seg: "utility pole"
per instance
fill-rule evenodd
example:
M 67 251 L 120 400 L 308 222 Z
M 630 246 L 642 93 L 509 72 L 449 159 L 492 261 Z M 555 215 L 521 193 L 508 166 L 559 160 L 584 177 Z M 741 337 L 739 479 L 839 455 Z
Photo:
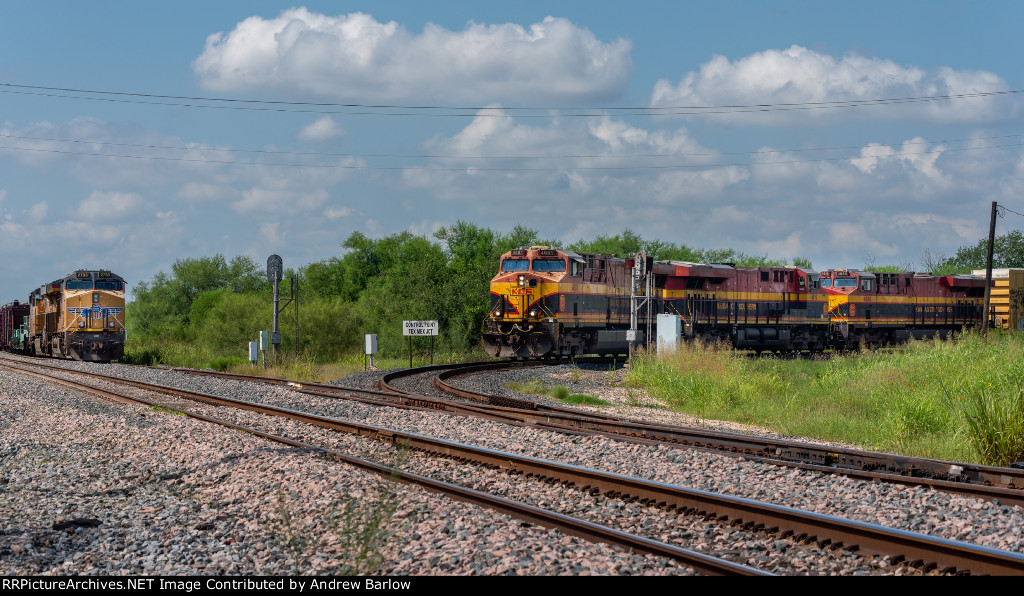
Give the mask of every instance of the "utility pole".
M 984 304 L 983 325 L 981 331 L 981 335 L 985 337 L 989 326 L 990 318 L 990 307 L 993 261 L 994 244 L 997 210 L 997 202 L 993 200 L 991 211 L 990 227 L 987 250 L 986 271 L 986 282 L 984 298 Z

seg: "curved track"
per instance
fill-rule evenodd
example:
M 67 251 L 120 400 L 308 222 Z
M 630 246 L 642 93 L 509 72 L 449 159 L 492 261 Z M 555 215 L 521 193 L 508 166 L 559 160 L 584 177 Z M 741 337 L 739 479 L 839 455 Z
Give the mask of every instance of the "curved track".
M 313 415 L 303 412 L 136 382 L 131 382 L 136 386 L 146 386 L 147 390 L 172 393 L 177 396 L 289 418 L 329 429 L 371 437 L 429 452 L 441 454 L 555 482 L 571 484 L 597 495 L 638 501 L 663 508 L 696 514 L 781 535 L 862 552 L 893 555 L 917 563 L 926 569 L 935 568 L 947 573 L 1024 574 L 1024 556 L 976 546 L 769 504 L 674 486 L 591 469 L 484 449 L 403 432 L 360 424 L 350 421 Z M 62 370 L 63 374 L 87 374 L 117 383 L 124 380 L 85 373 Z M 314 446 L 303 445 L 308 448 L 327 451 Z M 403 473 L 403 480 L 413 476 Z M 389 475 L 395 471 L 387 467 Z
M 248 433 L 273 441 L 317 452 L 341 462 L 462 501 L 488 508 L 528 522 L 555 529 L 590 541 L 611 544 L 635 551 L 673 559 L 707 575 L 752 576 L 769 576 L 773 574 L 695 551 L 682 548 L 535 506 L 401 470 L 376 462 L 351 456 L 332 450 L 194 412 L 185 407 L 188 401 L 244 409 L 267 415 L 289 418 L 331 430 L 346 432 L 377 439 L 398 442 L 414 448 L 451 456 L 452 452 L 443 441 L 431 441 L 427 438 L 271 406 L 91 373 L 32 363 L 25 366 L 54 370 L 63 375 L 84 376 L 110 383 L 127 385 L 160 395 L 159 399 L 141 397 L 74 381 L 4 362 L 0 366 L 123 403 L 135 403 L 167 409 L 190 417 Z
M 625 441 L 652 444 L 660 443 L 705 450 L 761 462 L 847 476 L 867 481 L 880 481 L 911 486 L 919 486 L 965 496 L 996 501 L 1004 505 L 1024 506 L 1024 469 L 995 467 L 858 450 L 691 427 L 661 424 L 506 397 L 483 394 L 458 388 L 447 382 L 460 376 L 516 368 L 566 364 L 569 360 L 546 360 L 433 365 L 389 372 L 382 377 L 379 391 L 367 389 L 180 368 L 173 369 L 191 374 L 248 380 L 289 386 L 298 391 L 320 396 L 355 400 L 381 405 L 448 412 L 563 432 L 604 435 Z M 426 397 L 396 388 L 390 383 L 407 377 L 436 373 L 433 385 L 459 399 L 455 401 Z M 575 359 L 576 363 L 604 364 L 613 361 L 609 358 Z

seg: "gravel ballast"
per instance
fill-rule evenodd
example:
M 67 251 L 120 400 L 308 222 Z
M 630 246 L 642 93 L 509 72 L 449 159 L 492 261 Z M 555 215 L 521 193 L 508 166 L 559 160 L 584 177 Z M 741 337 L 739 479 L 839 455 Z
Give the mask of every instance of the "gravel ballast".
M 331 574 L 368 571 L 354 565 L 370 563 L 346 552 L 323 521 L 333 515 L 344 529 L 346 513 L 371 514 L 386 491 L 379 477 L 298 449 L 283 447 L 241 432 L 209 428 L 210 424 L 141 407 L 101 403 L 16 373 L 0 371 L 3 405 L 0 409 L 0 509 L 0 575 L 121 574 L 275 575 L 299 573 Z M 387 530 L 395 534 L 380 550 L 379 574 L 670 574 L 691 572 L 665 559 L 629 554 L 605 545 L 593 544 L 419 490 L 398 486 L 393 500 L 396 510 Z
M 382 494 L 376 477 L 238 432 L 208 432 L 206 424 L 136 407 L 102 404 L 18 374 L 3 372 L 4 404 L 0 410 L 0 505 L 7 514 L 0 529 L 0 573 L 153 573 L 166 574 L 341 572 L 348 570 L 339 545 L 313 522 L 354 493 L 365 503 Z M 721 492 L 1018 552 L 1024 547 L 1021 509 L 928 491 L 803 472 L 698 452 L 623 443 L 604 438 L 581 438 L 433 413 L 411 412 L 302 395 L 283 388 L 112 365 L 64 364 L 81 368 L 354 419 L 361 422 L 702 489 Z M 403 488 L 380 574 L 664 574 L 690 572 L 666 560 L 625 554 L 418 491 Z M 635 504 L 594 504 L 594 517 L 615 517 L 668 542 L 711 551 L 735 541 L 738 562 L 754 562 L 780 573 L 909 573 L 907 569 L 877 561 L 856 562 L 851 555 L 759 538 L 693 521 L 684 527 Z M 500 491 L 561 509 L 578 506 L 590 496 L 566 489 L 547 492 L 511 486 Z M 435 466 L 449 479 L 478 474 L 461 482 L 496 485 L 506 482 L 448 465 Z M 334 446 L 396 457 L 383 447 L 357 447 L 353 436 L 327 438 Z M 301 552 L 281 521 L 293 519 L 291 535 L 308 539 Z M 348 387 L 374 378 L 368 373 L 337 382 Z M 504 385 L 500 373 L 483 382 Z M 322 535 L 323 543 L 308 542 Z

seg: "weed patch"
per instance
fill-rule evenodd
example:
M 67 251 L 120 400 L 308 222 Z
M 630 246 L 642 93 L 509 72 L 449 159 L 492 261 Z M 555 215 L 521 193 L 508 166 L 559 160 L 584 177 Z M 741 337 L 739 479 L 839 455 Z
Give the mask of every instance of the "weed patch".
M 962 333 L 954 340 L 916 341 L 894 348 L 813 358 L 753 357 L 725 346 L 693 342 L 682 345 L 676 353 L 661 356 L 642 352 L 635 355 L 625 382 L 628 387 L 643 388 L 677 410 L 701 417 L 736 421 L 768 427 L 779 432 L 862 445 L 870 449 L 914 456 L 1002 465 L 1024 458 L 1024 335 L 996 332 L 983 339 L 977 332 Z
M 399 503 L 398 488 L 394 478 L 377 479 L 374 489 L 361 494 L 339 492 L 335 503 L 317 516 L 303 518 L 295 512 L 303 504 L 283 491 L 278 491 L 274 517 L 265 522 L 265 527 L 273 539 L 291 559 L 293 575 L 323 571 L 314 567 L 312 559 L 323 551 L 334 551 L 331 558 L 337 562 L 330 570 L 331 574 L 357 576 L 369 575 L 378 569 L 385 559 L 385 548 L 398 529 L 391 523 Z

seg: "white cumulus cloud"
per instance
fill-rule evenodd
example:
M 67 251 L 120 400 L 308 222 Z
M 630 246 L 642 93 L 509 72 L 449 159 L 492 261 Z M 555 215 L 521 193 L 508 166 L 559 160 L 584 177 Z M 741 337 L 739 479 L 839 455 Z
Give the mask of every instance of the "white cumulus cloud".
M 596 38 L 593 33 L 563 18 L 550 17 L 526 27 L 511 23 L 491 25 L 470 22 L 459 32 L 428 23 L 418 36 L 395 22 L 379 23 L 371 15 L 356 13 L 334 17 L 317 14 L 303 8 L 291 8 L 272 20 L 254 16 L 239 22 L 231 32 L 209 35 L 202 53 L 192 64 L 204 88 L 219 91 L 264 91 L 358 101 L 428 99 L 451 101 L 592 101 L 616 97 L 624 90 L 631 66 L 631 42 L 621 39 L 606 43 Z
M 330 207 L 324 210 L 323 215 L 329 220 L 333 220 L 348 217 L 355 215 L 355 211 L 349 207 Z
M 408 188 L 422 190 L 459 208 L 459 216 L 507 229 L 518 222 L 538 229 L 541 236 L 569 242 L 631 228 L 644 236 L 701 248 L 733 248 L 749 254 L 779 258 L 808 257 L 819 267 L 859 267 L 870 258 L 883 265 L 917 261 L 927 250 L 951 254 L 960 246 L 976 242 L 987 219 L 987 205 L 1022 187 L 1018 170 L 1020 148 L 1002 147 L 983 130 L 971 142 L 934 142 L 919 136 L 896 142 L 866 143 L 837 157 L 834 148 L 811 152 L 763 147 L 746 162 L 703 146 L 686 129 L 662 130 L 636 126 L 611 117 L 585 121 L 556 119 L 542 125 L 481 117 L 448 137 L 434 137 L 427 150 L 447 157 L 433 159 L 426 167 L 407 169 L 403 175 Z M 487 155 L 504 156 L 499 160 L 478 159 Z
M 82 201 L 77 210 L 79 219 L 94 221 L 109 221 L 115 219 L 119 219 L 138 211 L 143 205 L 143 201 L 140 196 L 134 193 L 114 192 L 93 191 L 88 198 Z
M 747 106 L 860 101 L 897 98 L 914 98 L 985 93 L 1008 90 L 1010 86 L 1000 77 L 988 71 L 960 71 L 945 67 L 929 72 L 913 66 L 902 66 L 890 60 L 851 54 L 838 58 L 795 45 L 785 50 L 766 50 L 732 61 L 718 55 L 683 77 L 677 85 L 663 79 L 655 83 L 650 102 L 652 107 L 713 106 Z M 781 106 L 769 112 L 741 108 L 715 111 L 722 112 L 708 116 L 724 121 L 744 123 L 790 123 L 811 118 L 817 121 L 830 118 L 894 118 L 943 123 L 973 123 L 1003 120 L 1018 115 L 1020 103 L 1016 96 L 974 97 L 951 100 L 900 103 L 891 105 L 848 108 L 815 107 L 811 109 L 793 109 Z M 701 110 L 679 110 L 690 114 Z
M 345 132 L 343 128 L 339 125 L 329 116 L 325 116 L 302 128 L 298 136 L 301 140 L 318 141 L 344 136 Z

